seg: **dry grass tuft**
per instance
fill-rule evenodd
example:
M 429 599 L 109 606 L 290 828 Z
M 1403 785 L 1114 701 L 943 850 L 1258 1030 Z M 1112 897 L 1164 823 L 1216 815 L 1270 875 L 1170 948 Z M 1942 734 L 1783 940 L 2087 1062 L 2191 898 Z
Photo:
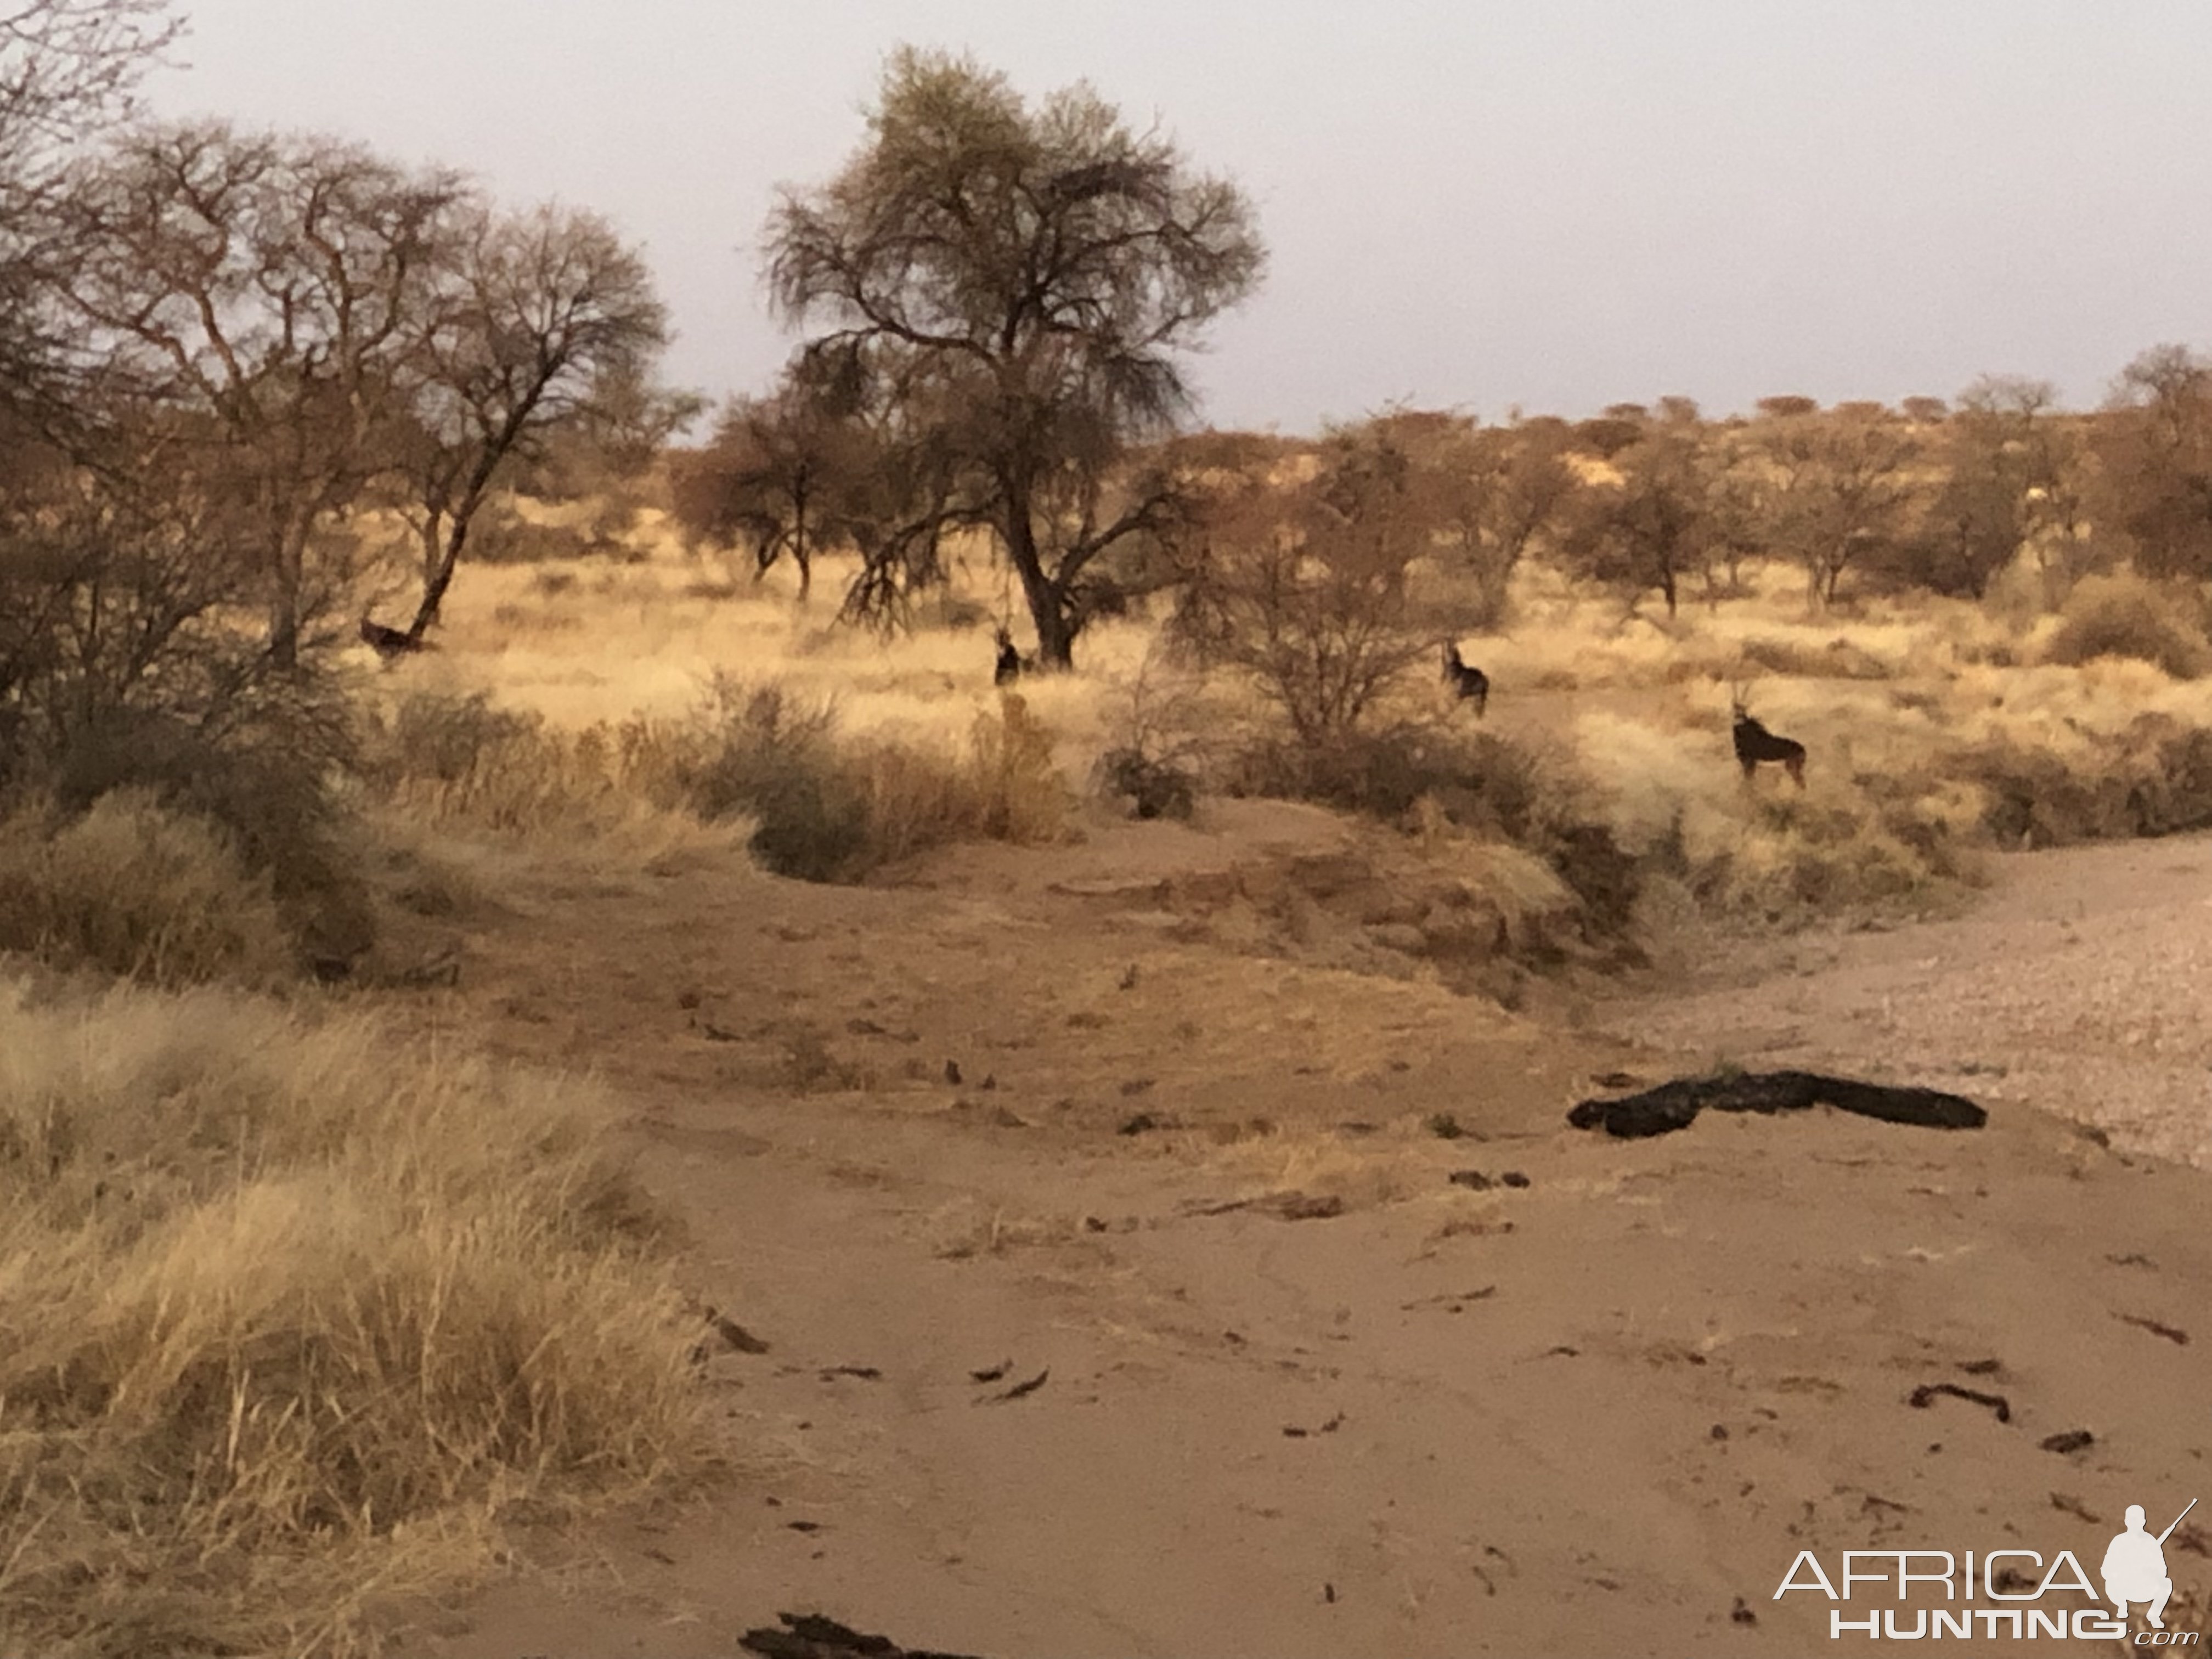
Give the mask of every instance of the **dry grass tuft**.
M 351 758 L 347 719 L 324 689 L 291 703 L 280 698 L 234 728 L 212 728 L 147 710 L 116 710 L 68 735 L 32 774 L 62 811 L 78 816 L 118 793 L 216 827 L 246 872 L 267 877 L 279 913 L 304 959 L 353 962 L 374 945 L 375 919 L 371 896 L 344 845 L 344 823 L 330 781 Z
M 964 745 L 874 736 L 854 740 L 842 735 L 836 705 L 826 700 L 804 705 L 777 685 L 750 687 L 721 680 L 703 717 L 696 758 L 679 773 L 678 789 L 694 809 L 710 820 L 742 813 L 755 822 L 750 847 L 764 865 L 777 872 L 817 881 L 853 880 L 935 847 L 965 839 L 1036 843 L 1061 834 L 1070 802 L 1054 765 L 1051 737 L 1018 694 L 1005 693 L 996 711 L 976 714 Z
M 1070 801 L 1054 766 L 1051 735 L 1014 693 L 975 717 L 965 742 L 845 733 L 837 704 L 827 697 L 808 701 L 778 684 L 750 685 L 720 678 L 687 717 L 643 717 L 562 732 L 534 714 L 500 708 L 483 691 L 462 696 L 418 691 L 379 720 L 368 749 L 371 780 L 397 807 L 434 821 L 526 837 L 638 841 L 656 823 L 665 838 L 706 825 L 742 822 L 761 864 L 778 873 L 815 881 L 850 881 L 934 847 L 961 840 L 1047 841 L 1061 833 Z
M 0 1648 L 73 1659 L 164 1655 L 346 1654 L 364 1649 L 369 1603 L 480 1571 L 511 1504 L 543 1516 L 621 1497 L 695 1462 L 702 1445 L 687 1372 L 692 1333 L 658 1263 L 652 1221 L 623 1169 L 602 1152 L 588 1103 L 567 1089 L 472 1066 L 392 1054 L 367 1023 L 306 1025 L 269 1006 L 208 990 L 173 998 L 120 989 L 88 1006 L 34 1006 L 21 985 L 0 990 Z
M 102 795 L 83 815 L 68 818 L 47 802 L 27 803 L 0 820 L 0 951 L 20 951 L 65 970 L 85 969 L 171 987 L 217 980 L 272 985 L 295 972 L 296 952 L 267 873 L 251 873 L 232 836 L 206 818 L 167 809 L 145 791 L 131 789 Z
M 942 1260 L 958 1261 L 1006 1255 L 1016 1250 L 1066 1244 L 1080 1237 L 1083 1231 L 1076 1217 L 1014 1210 L 969 1195 L 942 1207 L 928 1218 L 927 1231 L 933 1254 Z
M 1256 1198 L 1276 1194 L 1294 1194 L 1321 1200 L 1337 1200 L 1346 1212 L 1380 1209 L 1434 1194 L 1443 1187 L 1429 1151 L 1396 1139 L 1386 1144 L 1347 1145 L 1333 1129 L 1272 1129 L 1211 1150 L 1204 1159 L 1244 1189 L 1239 1196 Z
M 694 741 L 671 721 L 639 719 L 567 732 L 552 727 L 537 714 L 500 707 L 483 691 L 463 695 L 416 691 L 373 719 L 364 751 L 364 772 L 381 798 L 411 817 L 438 825 L 467 827 L 521 838 L 593 841 L 620 836 L 647 818 L 667 816 L 678 809 L 676 782 Z

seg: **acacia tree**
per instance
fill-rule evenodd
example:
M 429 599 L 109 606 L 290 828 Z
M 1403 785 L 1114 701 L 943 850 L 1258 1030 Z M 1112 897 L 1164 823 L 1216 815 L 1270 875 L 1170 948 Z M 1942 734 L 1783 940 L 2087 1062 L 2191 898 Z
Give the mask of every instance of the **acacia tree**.
M 181 24 L 167 15 L 167 0 L 12 0 L 0 9 L 0 156 L 8 162 L 7 183 L 15 189 L 52 181 L 57 154 L 100 121 L 128 113 L 136 82 L 144 69 L 179 32 Z
M 1132 444 L 1169 433 L 1193 403 L 1182 362 L 1210 321 L 1254 290 L 1265 259 L 1248 200 L 1231 181 L 1194 172 L 1178 148 L 1158 132 L 1134 132 L 1097 93 L 1081 83 L 1028 105 L 1003 76 L 966 59 L 902 47 L 890 59 L 866 144 L 826 185 L 784 193 L 769 222 L 769 286 L 776 309 L 794 326 L 827 325 L 805 342 L 802 376 L 902 456 L 884 469 L 914 486 L 861 549 L 867 568 L 848 607 L 878 614 L 940 571 L 940 537 L 963 525 L 987 530 L 1020 580 L 1044 664 L 1066 667 L 1086 616 L 1086 571 L 1117 544 L 1157 530 L 1176 510 L 1166 473 L 1132 478 L 1120 465 Z
M 1512 577 L 1534 542 L 1558 524 L 1581 479 L 1567 459 L 1576 436 L 1563 421 L 1540 419 L 1489 428 L 1455 412 L 1395 410 L 1331 434 L 1323 458 L 1340 475 L 1358 465 L 1388 470 L 1393 509 L 1388 522 L 1411 531 L 1396 568 L 1414 557 L 1435 552 L 1445 564 L 1474 580 L 1472 611 L 1458 619 L 1480 629 L 1497 627 L 1504 618 Z M 1382 534 L 1377 497 L 1364 510 Z
M 1474 578 L 1476 589 L 1475 627 L 1494 629 L 1504 619 L 1513 575 L 1534 542 L 1562 524 L 1582 483 L 1567 458 L 1571 435 L 1564 427 L 1540 422 L 1483 428 L 1468 421 L 1447 437 L 1433 452 L 1429 489 L 1439 535 L 1452 561 Z
M 1808 602 L 1816 607 L 1834 602 L 1845 570 L 1888 550 L 1904 531 L 1917 486 L 1911 470 L 1919 449 L 1910 429 L 1881 414 L 1839 411 L 1823 416 L 1791 408 L 1770 416 L 1747 434 L 1751 449 L 1761 462 L 1756 493 L 1762 530 L 1771 550 L 1798 562 L 1807 574 Z M 1761 401 L 1761 409 L 1806 400 L 1769 398 Z
M 2145 350 L 2123 370 L 2097 427 L 2096 448 L 2101 465 L 2102 521 L 2111 521 L 2126 539 L 2136 566 L 2149 575 L 2212 577 L 2212 362 L 2183 346 L 2168 344 Z
M 480 508 L 506 464 L 527 453 L 540 434 L 581 417 L 593 397 L 629 385 L 643 374 L 667 339 L 665 316 L 642 259 L 598 216 L 550 207 L 507 216 L 472 203 L 459 210 L 420 363 L 410 366 L 416 427 L 404 453 L 404 510 L 416 533 L 422 561 L 422 592 L 407 635 L 417 640 L 437 617 Z
M 334 602 L 349 570 L 323 567 L 319 534 L 391 465 L 413 410 L 441 272 L 451 269 L 465 191 L 455 173 L 404 170 L 356 147 L 323 140 L 240 134 L 218 122 L 131 131 L 74 175 L 64 219 L 74 246 L 74 267 L 62 296 L 78 316 L 82 379 L 109 404 L 199 418 L 239 496 L 252 504 L 250 538 L 263 576 L 269 657 L 282 669 L 296 664 L 304 624 Z
M 681 464 L 674 481 L 675 514 L 689 536 L 720 547 L 743 545 L 751 556 L 757 580 L 787 557 L 797 570 L 800 600 L 810 596 L 814 555 L 824 547 L 860 540 L 872 455 L 856 422 L 835 418 L 818 401 L 788 386 L 771 398 L 735 398 L 726 405 L 705 449 Z
M 1944 474 L 1917 536 L 1899 550 L 1902 574 L 1938 592 L 1979 598 L 2026 544 L 2036 548 L 2054 586 L 2069 586 L 2077 571 L 2053 562 L 2076 559 L 2084 547 L 2079 441 L 2056 416 L 2056 391 L 2049 382 L 1985 375 L 1961 392 L 1941 435 Z
M 240 506 L 222 475 L 209 477 L 194 467 L 205 448 L 197 434 L 143 421 L 127 428 L 128 456 L 46 455 L 44 464 L 21 467 L 0 494 L 0 781 L 26 753 L 54 757 L 129 711 L 159 713 L 205 729 L 255 696 L 264 659 L 226 615 L 255 592 L 252 572 L 239 555 Z
M 1240 469 L 1217 469 L 1172 549 L 1182 567 L 1182 596 L 1172 627 L 1178 641 L 1201 661 L 1238 671 L 1280 709 L 1302 747 L 1323 750 L 1358 727 L 1391 685 L 1432 647 L 1414 629 L 1406 592 L 1407 565 L 1431 546 L 1434 520 L 1421 496 L 1395 421 L 1388 416 L 1328 434 L 1312 475 L 1284 485 Z
M 1580 496 L 1561 538 L 1563 554 L 1570 566 L 1627 594 L 1632 606 L 1644 593 L 1658 592 L 1670 617 L 1677 614 L 1680 588 L 1688 577 L 1704 568 L 1717 527 L 1708 465 L 1693 436 L 1678 428 L 1661 428 L 1617 454 L 1611 462 L 1620 478 L 1618 484 L 1593 487 Z
M 131 114 L 137 77 L 175 37 L 181 25 L 167 15 L 167 0 L 5 0 L 0 6 L 0 414 L 27 425 L 51 425 L 68 414 L 55 395 L 54 372 L 65 355 L 46 279 L 70 254 L 65 240 L 53 236 L 53 216 L 73 146 Z

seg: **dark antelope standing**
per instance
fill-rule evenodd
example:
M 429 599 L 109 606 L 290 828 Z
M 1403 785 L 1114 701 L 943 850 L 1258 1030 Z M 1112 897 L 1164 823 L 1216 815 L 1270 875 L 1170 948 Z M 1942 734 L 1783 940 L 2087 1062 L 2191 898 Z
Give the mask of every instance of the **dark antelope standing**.
M 1481 670 L 1463 662 L 1456 642 L 1446 642 L 1443 647 L 1443 678 L 1458 700 L 1474 702 L 1479 719 L 1486 710 L 1490 681 Z
M 387 663 L 400 656 L 429 648 L 426 641 L 407 632 L 378 623 L 364 614 L 360 623 L 360 637 Z
M 1771 732 L 1762 723 L 1750 716 L 1743 702 L 1739 698 L 1734 704 L 1733 738 L 1735 751 L 1747 782 L 1753 778 L 1757 766 L 1763 762 L 1781 763 L 1800 790 L 1805 787 L 1803 774 L 1807 752 L 1802 743 Z
M 1002 625 L 996 632 L 997 654 L 994 677 L 994 686 L 1003 687 L 1017 680 L 1029 665 L 1017 651 L 1008 629 Z

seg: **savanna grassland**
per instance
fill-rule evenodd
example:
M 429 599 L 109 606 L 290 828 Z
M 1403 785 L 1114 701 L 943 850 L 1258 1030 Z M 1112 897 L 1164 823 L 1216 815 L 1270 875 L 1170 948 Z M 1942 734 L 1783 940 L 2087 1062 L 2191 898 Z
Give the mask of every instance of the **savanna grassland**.
M 1738 595 L 1660 618 L 1532 561 L 1504 631 L 1467 642 L 1494 687 L 1483 719 L 1448 700 L 1424 653 L 1389 684 L 1347 768 L 1294 787 L 1272 770 L 1279 719 L 1252 678 L 1194 667 L 1144 609 L 1091 630 L 1080 671 L 992 687 L 988 566 L 888 640 L 689 551 L 648 507 L 620 548 L 472 571 L 432 651 L 351 665 L 362 745 L 313 867 L 345 902 L 284 895 L 220 817 L 152 792 L 106 793 L 82 817 L 30 805 L 9 820 L 0 915 L 29 962 L 7 1014 L 20 1205 L 12 1249 L 19 1489 L 9 1606 L 47 1651 L 343 1651 L 396 1627 L 475 1653 L 609 1640 L 656 1596 L 717 1608 L 696 1636 L 764 1619 L 797 1581 L 865 1623 L 939 1620 L 981 1651 L 1115 1650 L 1133 1626 L 1073 1622 L 990 1589 L 863 1594 L 900 1536 L 880 1515 L 827 1578 L 734 1519 L 761 1498 L 928 1515 L 969 1457 L 1036 1504 L 1021 1437 L 989 1453 L 915 1428 L 916 1400 L 815 1375 L 1030 1355 L 1102 1401 L 1125 1374 L 1163 1411 L 1186 1331 L 1162 1297 L 1221 1246 L 1212 1208 L 1306 1200 L 1371 1229 L 1347 1264 L 1513 1249 L 1529 1282 L 1573 1271 L 1547 1253 L 1641 1247 L 1585 1231 L 1613 1187 L 1558 1115 L 1591 1072 L 1749 1058 L 1714 1009 L 1646 1053 L 1634 1031 L 1668 1029 L 1666 984 L 1718 986 L 1778 940 L 1879 940 L 1972 916 L 2018 850 L 2188 828 L 2203 818 L 2204 685 L 2129 656 L 2064 662 L 2078 619 L 1906 595 L 1809 614 L 1794 571 L 1753 565 Z M 487 1604 L 475 1647 L 426 1605 L 514 1556 L 596 1578 L 574 1528 L 658 1491 L 663 1586 L 536 1624 L 538 1592 Z M 1732 691 L 1811 750 L 1806 789 L 1737 775 L 1727 735 Z M 1462 1644 L 1458 1589 L 1390 1593 L 1360 1628 L 1424 1652 Z M 1525 1165 L 1562 1212 L 1547 1225 L 1443 1180 L 1469 1152 Z M 1105 757 L 1133 750 L 1189 781 L 1189 796 L 1148 823 Z M 1230 1594 L 1199 1556 L 1141 1651 Z M 333 907 L 363 915 L 374 942 L 319 975 Z M 1225 1424 L 1254 1405 L 1206 1363 L 1188 1380 Z M 1409 603 L 1450 614 L 1449 573 L 1419 567 Z M 707 1305 L 770 1342 L 759 1359 L 718 1339 Z M 2039 1129 L 1990 1155 L 2036 1163 L 2067 1139 Z M 1729 1276 L 1704 1260 L 1668 1268 L 1725 1304 Z M 1732 1138 L 1730 1191 L 1778 1178 Z M 2178 1145 L 2172 1115 L 2117 1126 L 2141 1144 Z M 2040 1097 L 2023 1065 L 2027 1101 L 2111 1123 L 2104 1103 Z M 1820 1045 L 1798 1044 L 1881 1076 L 1885 1054 Z M 1142 1486 L 1115 1498 L 1126 1530 L 1150 1524 Z M 1824 1332 L 1822 1364 L 1881 1364 Z M 1294 1358 L 1304 1302 L 1269 1313 Z M 1512 1626 L 1537 1640 L 1555 1583 Z M 1273 1249 L 1255 1218 L 1230 1250 Z M 1061 1311 L 1031 1310 L 1039 1271 Z
M 2099 1547 L 2126 1503 L 2165 1499 L 2203 1459 L 2207 1036 L 2195 1004 L 2212 902 L 2212 362 L 2180 346 L 2144 352 L 2093 414 L 2014 378 L 1891 407 L 1782 395 L 1718 418 L 1676 397 L 1579 421 L 1395 409 L 1303 438 L 1204 429 L 1188 363 L 1267 269 L 1254 202 L 1081 83 L 1033 100 L 971 58 L 900 47 L 841 170 L 768 206 L 766 295 L 798 344 L 771 386 L 714 407 L 659 377 L 671 327 L 641 249 L 592 211 L 501 204 L 482 180 L 324 137 L 146 117 L 131 88 L 176 34 L 159 0 L 28 0 L 0 35 L 0 1650 L 52 1658 L 723 1654 L 781 1613 L 817 1611 L 933 1649 L 1026 1656 L 1626 1653 L 1817 1649 L 1819 1608 L 1771 1592 L 1800 1549 Z M 1633 1142 L 1568 1127 L 1578 1099 L 1679 1074 L 1786 1064 L 1973 1094 L 1988 1126 L 1949 1131 L 1830 1112 L 1725 1116 Z M 2212 1531 L 2174 1532 L 2175 1615 L 2200 1620 Z M 1802 771 L 1738 768 L 1739 716 Z
M 1757 1571 L 1784 1537 L 1838 1547 L 1865 1534 L 1869 1495 L 1953 1530 L 1988 1512 L 2032 1517 L 2187 1455 L 2165 1417 L 2202 1378 L 2185 1346 L 2074 1342 L 2124 1317 L 2183 1331 L 2197 1177 L 2142 1156 L 2206 1156 L 2185 974 L 2201 950 L 2202 852 L 2079 867 L 2045 850 L 2191 826 L 2202 683 L 2118 654 L 2065 661 L 2100 607 L 2039 615 L 1909 594 L 1809 612 L 1794 569 L 1748 566 L 1741 593 L 1664 620 L 1534 562 L 1516 580 L 1511 626 L 1466 643 L 1494 687 L 1483 719 L 1449 702 L 1424 650 L 1374 717 L 1380 762 L 1293 790 L 1267 770 L 1281 718 L 1247 678 L 1179 666 L 1159 609 L 1097 625 L 1079 672 L 993 689 L 989 578 L 884 642 L 766 586 L 735 591 L 672 540 L 642 561 L 489 572 L 441 651 L 380 678 L 392 707 L 484 693 L 538 722 L 513 753 L 552 777 L 588 757 L 668 800 L 697 763 L 638 757 L 756 731 L 751 690 L 835 713 L 815 762 L 850 768 L 851 845 L 907 848 L 850 887 L 719 874 L 758 820 L 740 813 L 717 850 L 685 809 L 585 836 L 472 828 L 464 790 L 443 796 L 446 831 L 517 869 L 632 844 L 652 877 L 563 896 L 472 963 L 495 1046 L 568 1054 L 634 1089 L 648 1165 L 698 1228 L 693 1267 L 770 1353 L 717 1352 L 706 1376 L 737 1424 L 738 1497 L 618 1534 L 554 1611 L 525 1582 L 477 1605 L 441 1652 L 586 1651 L 652 1626 L 653 1652 L 702 1653 L 788 1606 L 965 1652 L 1181 1652 L 1236 1608 L 1235 1651 L 1662 1651 L 1722 1639 L 1800 1650 Z M 1560 1116 L 1595 1074 L 1791 1062 L 1962 1089 L 2001 1113 L 1973 1147 L 1851 1121 L 1716 1127 L 1634 1156 L 1584 1146 Z M 1897 1438 L 1903 1394 L 1995 1358 L 2017 1424 Z M 1738 775 L 1727 737 L 1732 690 L 1812 751 L 1807 788 Z M 1193 812 L 1144 820 L 1103 757 L 1134 747 L 1194 779 Z M 967 1376 L 1006 1359 L 1037 1394 L 1001 1407 Z M 1450 614 L 1449 572 L 1416 568 L 1411 600 Z M 2035 1443 L 2086 1425 L 2099 1450 L 2063 1459 Z M 1036 769 L 1004 768 L 1010 730 L 1034 732 Z M 882 781 L 919 763 L 947 781 L 931 794 Z M 1680 1534 L 1713 1564 L 1687 1571 L 1654 1540 Z M 2003 1259 L 2020 1292 L 1989 1300 L 1984 1266 Z M 1296 1439 L 1334 1423 L 1324 1475 Z M 1741 1458 L 1739 1502 L 1698 1495 Z M 637 707 L 629 741 L 592 712 Z

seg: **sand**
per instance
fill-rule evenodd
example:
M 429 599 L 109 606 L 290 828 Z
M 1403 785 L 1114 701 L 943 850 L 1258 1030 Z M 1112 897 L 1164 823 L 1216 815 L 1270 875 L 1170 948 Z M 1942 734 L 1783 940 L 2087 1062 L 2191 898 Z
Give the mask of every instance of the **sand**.
M 1539 986 L 1518 1013 L 1452 991 L 1343 921 L 1370 845 L 1319 812 L 1228 805 L 1198 827 L 1098 827 L 1076 848 L 957 849 L 884 888 L 811 889 L 704 851 L 651 876 L 529 868 L 510 909 L 469 921 L 460 986 L 416 1005 L 419 1022 L 534 1062 L 592 1070 L 612 1089 L 648 1181 L 685 1227 L 695 1291 L 769 1345 L 759 1355 L 714 1345 L 702 1373 L 731 1466 L 707 1492 L 583 1540 L 532 1536 L 513 1577 L 455 1607 L 409 1609 L 400 1650 L 433 1659 L 721 1656 L 781 1610 L 817 1610 L 916 1646 L 1013 1659 L 1831 1652 L 1825 1600 L 1773 1595 L 1800 1550 L 2069 1548 L 2094 1566 L 2130 1502 L 2163 1521 L 2211 1486 L 2212 1179 L 2204 1173 L 2208 1030 L 2191 972 L 2212 928 L 2212 843 L 2182 841 L 2008 859 L 1990 898 L 1965 919 L 1763 945 L 1710 940 L 1634 982 Z M 1625 1144 L 1568 1128 L 1564 1113 L 1605 1073 L 1655 1081 L 1722 1057 L 1955 1088 L 1993 1109 L 1981 1132 L 1908 1129 L 1818 1111 L 1782 1119 L 1705 1117 L 1680 1134 Z M 2178 1629 L 2202 1625 L 2212 1540 L 2204 1506 L 2167 1545 Z M 1914 1392 L 1944 1382 L 2003 1399 L 2008 1420 L 1967 1398 Z

